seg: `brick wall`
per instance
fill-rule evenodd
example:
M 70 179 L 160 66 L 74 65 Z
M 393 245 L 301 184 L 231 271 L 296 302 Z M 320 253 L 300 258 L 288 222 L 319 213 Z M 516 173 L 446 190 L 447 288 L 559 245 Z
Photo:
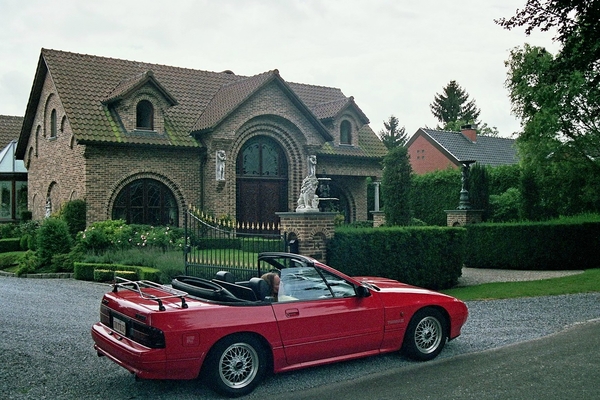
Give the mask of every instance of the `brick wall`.
M 413 171 L 417 174 L 422 174 L 438 170 L 443 170 L 450 167 L 457 168 L 457 166 L 448 159 L 446 155 L 422 136 L 418 136 L 411 145 L 408 150 L 410 161 Z
M 334 233 L 334 221 L 335 213 L 295 213 L 278 213 L 281 224 L 281 230 L 285 232 L 298 240 L 300 254 L 315 258 L 320 261 L 325 262 L 326 258 L 326 249 L 327 241 L 333 237 Z
M 76 199 L 85 198 L 85 178 L 86 164 L 84 155 L 86 146 L 75 145 L 71 128 L 59 98 L 55 91 L 51 79 L 47 77 L 42 90 L 25 156 L 25 164 L 28 170 L 28 207 L 32 212 L 34 219 L 40 219 L 45 216 L 46 198 L 51 198 L 52 213 L 58 211 L 64 202 Z M 51 116 L 52 110 L 56 110 L 56 137 L 51 137 Z
M 235 161 L 237 155 L 247 140 L 258 135 L 270 136 L 282 146 L 288 165 L 288 210 L 295 210 L 302 181 L 307 173 L 307 156 L 315 153 L 325 143 L 322 134 L 274 82 L 257 93 L 220 124 L 214 132 L 202 134 L 197 139 L 207 147 L 190 149 L 113 145 L 80 145 L 76 141 L 49 74 L 44 84 L 25 157 L 29 181 L 28 206 L 37 220 L 44 218 L 47 196 L 51 199 L 52 211 L 56 212 L 67 201 L 84 198 L 88 205 L 88 223 L 110 218 L 114 201 L 121 188 L 136 179 L 147 178 L 156 179 L 170 188 L 178 202 L 181 225 L 184 211 L 191 204 L 218 215 L 228 214 L 235 217 L 236 201 Z M 381 176 L 381 168 L 378 162 L 325 156 L 318 160 L 317 172 L 321 177 L 323 169 L 345 193 L 352 208 L 352 220 L 367 220 L 366 176 Z M 119 104 L 116 109 L 126 129 L 131 132 L 135 127 L 135 105 L 142 99 L 152 100 L 155 106 L 155 131 L 164 132 L 163 108 L 168 106 L 156 91 L 149 85 Z M 215 156 L 217 150 L 225 150 L 227 155 L 225 181 L 215 181 Z M 52 110 L 56 110 L 58 127 L 56 137 L 50 138 L 50 117 Z M 339 125 L 333 123 L 330 127 L 335 144 L 339 142 Z M 344 117 L 353 121 L 353 129 L 357 120 L 350 114 Z

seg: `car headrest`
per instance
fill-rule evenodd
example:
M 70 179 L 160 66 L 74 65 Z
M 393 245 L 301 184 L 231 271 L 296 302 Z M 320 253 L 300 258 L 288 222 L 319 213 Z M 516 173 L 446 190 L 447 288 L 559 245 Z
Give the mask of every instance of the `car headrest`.
M 263 300 L 271 294 L 271 289 L 268 283 L 264 279 L 255 277 L 250 279 L 249 283 L 249 287 L 254 291 L 256 295 L 258 300 Z
M 215 278 L 214 279 L 222 281 L 231 283 L 235 283 L 235 278 L 232 273 L 231 273 L 227 271 L 220 271 L 215 274 Z

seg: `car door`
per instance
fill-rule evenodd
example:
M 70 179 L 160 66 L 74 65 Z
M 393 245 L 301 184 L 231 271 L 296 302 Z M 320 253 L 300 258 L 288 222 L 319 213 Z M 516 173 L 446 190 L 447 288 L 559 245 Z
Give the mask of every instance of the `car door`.
M 340 277 L 322 269 L 311 266 L 296 267 L 281 270 L 281 283 L 279 289 L 279 301 L 272 305 L 278 324 L 288 364 L 302 363 L 379 350 L 382 341 L 384 319 L 383 308 L 376 296 L 357 298 L 354 286 Z

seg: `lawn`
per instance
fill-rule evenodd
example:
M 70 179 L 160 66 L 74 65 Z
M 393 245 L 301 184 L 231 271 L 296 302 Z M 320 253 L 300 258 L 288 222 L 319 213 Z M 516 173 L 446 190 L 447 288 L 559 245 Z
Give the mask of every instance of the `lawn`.
M 489 283 L 459 288 L 451 289 L 440 291 L 465 301 L 470 300 L 505 299 L 511 298 L 545 296 L 593 292 L 600 292 L 600 269 L 591 269 L 585 271 L 581 274 L 572 275 L 564 277 L 532 281 Z

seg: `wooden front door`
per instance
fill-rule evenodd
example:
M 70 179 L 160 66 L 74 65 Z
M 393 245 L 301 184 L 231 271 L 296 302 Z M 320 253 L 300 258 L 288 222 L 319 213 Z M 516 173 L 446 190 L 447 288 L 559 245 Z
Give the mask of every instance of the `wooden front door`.
M 244 145 L 237 158 L 236 163 L 237 202 L 236 207 L 237 221 L 243 223 L 264 223 L 277 224 L 279 220 L 275 213 L 287 211 L 287 194 L 288 170 L 285 156 L 279 144 L 272 139 L 265 136 L 258 136 L 251 139 Z

